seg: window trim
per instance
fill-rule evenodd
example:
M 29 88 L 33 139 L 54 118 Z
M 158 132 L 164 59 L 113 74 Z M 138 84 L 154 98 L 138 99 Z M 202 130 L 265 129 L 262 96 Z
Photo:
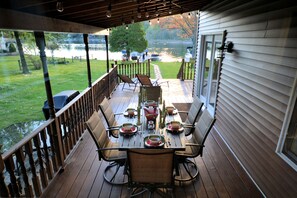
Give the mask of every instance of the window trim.
M 276 153 L 287 163 L 296 171 L 297 171 L 297 164 L 296 164 L 282 152 L 286 138 L 286 137 L 291 119 L 293 112 L 294 106 L 296 100 L 296 106 L 297 104 L 297 72 L 295 78 L 292 88 L 292 90 L 290 96 L 290 97 L 286 111 L 286 112 L 283 123 L 279 139 L 276 150 Z

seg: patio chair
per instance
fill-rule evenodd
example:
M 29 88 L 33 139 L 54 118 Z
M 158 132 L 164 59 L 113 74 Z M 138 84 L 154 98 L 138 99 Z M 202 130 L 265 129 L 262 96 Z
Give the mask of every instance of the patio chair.
M 174 186 L 173 166 L 174 160 L 174 150 L 165 149 L 129 149 L 127 151 L 128 169 L 127 167 L 128 179 L 128 185 L 131 190 L 131 197 L 136 196 L 148 191 L 150 196 L 155 192 L 163 196 L 168 194 L 158 189 L 161 188 L 169 188 L 173 190 Z
M 128 84 L 130 88 L 131 84 L 133 86 L 134 86 L 133 92 L 134 91 L 135 91 L 137 84 L 137 82 L 135 82 L 130 78 L 126 75 L 124 75 L 118 74 L 118 76 L 124 84 L 123 85 L 122 90 L 125 89 L 129 89 L 129 88 L 125 88 L 125 85 Z
M 94 111 L 94 112 L 90 118 L 85 123 L 87 130 L 90 134 L 96 145 L 98 153 L 99 160 L 103 159 L 104 160 L 111 163 L 105 168 L 103 176 L 105 180 L 106 181 L 111 184 L 125 184 L 128 182 L 121 178 L 120 179 L 116 177 L 118 172 L 119 172 L 120 167 L 124 167 L 126 160 L 126 152 L 118 150 L 118 145 L 110 140 L 108 136 L 102 121 L 99 116 L 97 111 Z
M 184 151 L 175 151 L 176 161 L 179 163 L 176 165 L 180 166 L 176 169 L 181 170 L 181 168 L 180 164 L 184 165 L 181 167 L 186 171 L 182 173 L 187 173 L 187 175 L 182 174 L 181 175 L 182 171 L 179 171 L 179 176 L 175 176 L 175 180 L 182 182 L 186 181 L 190 181 L 194 179 L 198 176 L 199 172 L 198 168 L 195 162 L 191 161 L 190 158 L 192 159 L 200 155 L 202 157 L 205 141 L 211 129 L 215 122 L 215 118 L 212 117 L 207 110 L 204 110 L 201 116 L 198 121 L 194 131 L 192 135 L 191 139 L 187 140 L 186 145 L 186 150 Z
M 115 130 L 119 128 L 119 126 L 116 121 L 115 117 L 116 115 L 120 115 L 123 113 L 114 114 L 110 104 L 107 98 L 105 97 L 101 103 L 99 105 L 99 109 L 100 109 L 107 124 L 108 128 L 107 130 L 110 132 L 109 134 L 117 138 L 118 136 L 118 130 Z
M 192 104 L 189 110 L 187 111 L 177 111 L 181 114 L 186 113 L 187 115 L 187 117 L 185 121 L 183 121 L 183 122 L 185 126 L 185 131 L 184 131 L 186 136 L 188 136 L 193 133 L 195 129 L 195 125 L 201 112 L 201 110 L 203 106 L 203 102 L 196 96 L 195 96 Z
M 154 86 L 150 87 L 140 86 L 140 92 L 142 96 L 142 102 L 149 100 L 155 100 L 153 101 L 158 102 L 162 103 L 162 88 L 159 86 Z
M 165 81 L 159 82 L 159 79 L 157 79 L 154 81 L 153 81 L 148 77 L 150 76 L 140 74 L 136 74 L 136 76 L 141 85 L 144 86 L 150 87 L 153 86 L 161 86 L 162 83 L 167 83 L 168 88 L 169 86 L 169 81 Z

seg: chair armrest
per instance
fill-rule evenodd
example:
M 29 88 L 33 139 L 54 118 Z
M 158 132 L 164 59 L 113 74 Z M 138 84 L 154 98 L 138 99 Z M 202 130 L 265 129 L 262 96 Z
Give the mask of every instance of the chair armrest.
M 188 111 L 179 111 L 178 109 L 178 113 L 184 113 L 188 114 Z
M 193 146 L 202 147 L 200 146 L 204 147 L 205 146 L 200 144 L 194 143 L 187 143 L 184 145 L 189 146 Z
M 114 113 L 115 117 L 117 115 L 123 115 L 123 113 Z
M 119 150 L 119 148 L 117 147 L 111 147 L 109 148 L 100 148 L 96 149 L 96 151 L 100 151 L 113 150 Z

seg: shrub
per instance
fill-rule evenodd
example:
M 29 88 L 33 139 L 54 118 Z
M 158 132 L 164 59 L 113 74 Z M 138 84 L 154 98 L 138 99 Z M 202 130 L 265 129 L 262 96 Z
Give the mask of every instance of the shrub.
M 9 52 L 11 52 L 9 53 L 16 52 L 16 46 L 15 48 L 14 44 L 10 43 L 9 48 Z

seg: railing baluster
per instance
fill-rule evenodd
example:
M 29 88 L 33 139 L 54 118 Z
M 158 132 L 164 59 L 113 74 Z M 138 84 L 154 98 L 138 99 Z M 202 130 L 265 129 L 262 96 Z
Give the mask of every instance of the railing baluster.
M 44 155 L 45 159 L 46 171 L 49 179 L 51 180 L 53 177 L 53 173 L 51 161 L 50 162 L 48 148 L 46 138 L 47 140 L 46 131 L 44 130 L 39 134 L 41 134 L 41 138 L 43 143 Z
M 48 183 L 47 176 L 46 178 L 46 173 L 44 167 L 42 156 L 42 154 L 40 146 L 40 136 L 38 135 L 33 138 L 35 148 L 36 148 L 38 160 L 39 166 L 39 172 L 41 179 L 42 187 L 45 188 L 47 187 Z
M 58 152 L 57 148 L 56 150 L 56 145 L 54 141 L 55 141 L 54 139 L 54 135 L 53 133 L 55 125 L 54 127 L 54 123 L 55 124 L 53 121 L 50 125 L 48 132 L 48 134 L 50 138 L 49 141 L 50 139 L 50 143 L 51 147 L 50 145 L 51 157 L 52 167 L 55 173 L 58 169 L 57 164 L 57 157 L 56 152 Z
M 28 154 L 29 162 L 30 166 L 32 175 L 32 181 L 35 193 L 35 194 L 38 198 L 41 194 L 40 181 L 39 177 L 36 173 L 36 170 L 34 161 L 33 152 L 32 143 L 31 141 L 27 141 L 29 142 L 25 145 L 25 149 L 27 156 Z
M 14 161 L 13 156 L 9 156 L 5 161 L 6 170 L 7 170 L 10 176 L 10 182 L 9 187 L 11 194 L 11 196 L 20 196 L 21 188 L 21 186 L 18 179 L 15 175 L 15 165 Z
M 16 154 L 17 160 L 18 164 L 19 163 L 21 170 L 23 181 L 25 185 L 24 189 L 25 191 L 25 196 L 28 197 L 33 197 L 33 192 L 32 187 L 29 183 L 29 181 L 26 168 L 25 163 L 25 159 L 24 154 L 22 148 L 21 148 L 17 150 L 15 154 Z
M 0 175 L 1 173 L 0 178 L 0 196 L 3 197 L 10 197 L 10 194 L 7 186 L 6 186 L 4 174 L 4 168 L 5 170 L 4 163 L 1 155 L 0 160 L 0 173 L 1 171 Z

